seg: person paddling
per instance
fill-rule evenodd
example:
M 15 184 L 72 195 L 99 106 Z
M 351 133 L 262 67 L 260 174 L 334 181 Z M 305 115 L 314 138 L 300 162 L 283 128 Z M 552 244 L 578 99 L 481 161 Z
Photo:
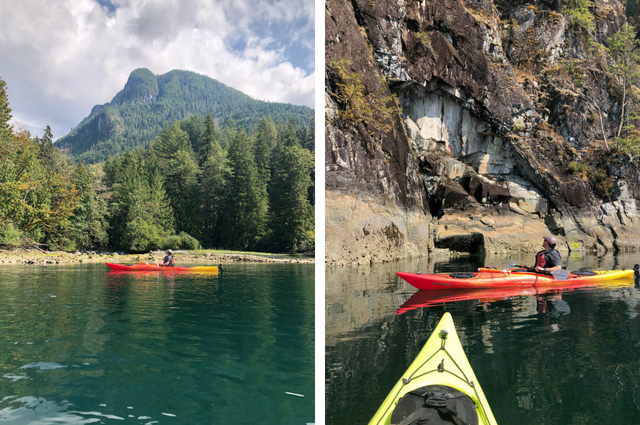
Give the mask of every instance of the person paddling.
M 526 267 L 536 272 L 550 273 L 555 270 L 561 269 L 561 258 L 559 252 L 555 249 L 557 242 L 556 236 L 547 236 L 543 238 L 543 247 L 544 249 L 536 254 L 536 263 L 532 268 Z
M 174 265 L 174 258 L 172 254 L 172 250 L 170 249 L 169 248 L 166 252 L 167 255 L 164 257 L 163 262 L 160 266 L 173 267 Z

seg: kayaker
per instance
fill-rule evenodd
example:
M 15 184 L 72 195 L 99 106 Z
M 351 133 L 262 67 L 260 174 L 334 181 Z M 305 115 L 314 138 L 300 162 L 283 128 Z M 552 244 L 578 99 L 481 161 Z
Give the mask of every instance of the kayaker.
M 555 270 L 561 269 L 561 258 L 559 253 L 555 248 L 557 244 L 557 239 L 553 236 L 545 236 L 543 239 L 543 247 L 544 249 L 536 254 L 536 262 L 532 269 L 528 267 L 527 268 L 537 272 L 549 273 Z
M 160 266 L 173 267 L 174 265 L 174 258 L 172 254 L 172 250 L 170 249 L 169 248 L 166 252 L 167 255 L 164 257 L 163 262 Z

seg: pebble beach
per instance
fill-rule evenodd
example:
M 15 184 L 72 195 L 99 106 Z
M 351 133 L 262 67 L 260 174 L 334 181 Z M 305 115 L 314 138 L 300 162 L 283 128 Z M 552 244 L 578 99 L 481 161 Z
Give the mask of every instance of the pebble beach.
M 165 255 L 164 251 L 154 251 L 142 254 L 111 251 L 78 251 L 74 252 L 52 251 L 46 251 L 36 248 L 14 248 L 0 247 L 0 265 L 14 264 L 35 264 L 39 265 L 54 264 L 102 263 L 115 263 L 134 264 L 139 262 L 148 263 L 161 263 Z M 270 263 L 274 262 L 281 263 L 315 263 L 315 258 L 311 256 L 290 256 L 282 254 L 256 254 L 232 253 L 221 253 L 202 251 L 182 251 L 178 250 L 173 252 L 177 264 L 189 264 L 216 265 L 222 263 L 253 262 Z

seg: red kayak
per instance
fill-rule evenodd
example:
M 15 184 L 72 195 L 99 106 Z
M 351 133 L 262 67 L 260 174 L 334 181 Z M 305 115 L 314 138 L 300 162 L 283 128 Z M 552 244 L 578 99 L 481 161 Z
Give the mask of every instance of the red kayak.
M 534 286 L 514 288 L 463 289 L 444 289 L 425 291 L 419 291 L 415 293 L 401 306 L 397 309 L 397 314 L 402 314 L 408 311 L 420 308 L 431 307 L 446 304 L 444 303 L 472 300 L 478 300 L 484 303 L 489 303 L 513 298 L 521 296 L 533 296 L 554 293 L 594 289 L 614 289 L 618 287 L 627 287 L 633 284 L 633 281 L 616 280 L 611 282 L 601 283 L 578 282 L 574 281 L 566 281 L 561 284 L 559 282 L 552 284 L 543 284 Z
M 549 274 L 531 272 L 524 269 L 514 269 L 504 270 L 481 268 L 476 273 L 429 274 L 397 272 L 397 275 L 410 284 L 420 290 L 463 289 L 509 288 L 528 287 L 542 285 L 554 285 L 559 286 L 569 283 L 591 283 L 628 281 L 633 282 L 634 270 L 598 271 L 581 271 L 569 272 L 565 270 L 557 270 Z
M 219 266 L 194 266 L 190 267 L 186 266 L 173 266 L 169 267 L 156 264 L 139 263 L 132 265 L 105 263 L 109 268 L 115 271 L 132 271 L 130 272 L 140 271 L 175 272 L 196 272 L 219 273 Z

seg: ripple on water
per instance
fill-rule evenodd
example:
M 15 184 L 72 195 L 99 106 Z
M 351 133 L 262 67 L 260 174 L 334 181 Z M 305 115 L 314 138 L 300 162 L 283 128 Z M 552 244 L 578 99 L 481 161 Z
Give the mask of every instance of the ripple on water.
M 74 404 L 67 401 L 55 402 L 42 397 L 25 396 L 25 397 L 7 396 L 0 401 L 0 421 L 7 421 L 17 423 L 55 423 L 76 424 L 105 423 L 103 419 L 116 420 L 124 420 L 137 417 L 124 410 L 126 409 L 109 407 L 113 411 L 109 413 L 102 411 L 87 411 L 73 410 Z M 144 421 L 148 424 L 160 423 L 149 415 L 138 415 L 137 420 Z M 177 417 L 177 414 L 162 412 L 162 416 Z M 107 405 L 103 403 L 98 406 L 106 410 Z M 50 421 L 41 422 L 43 417 L 47 417 Z M 127 406 L 126 410 L 132 410 L 133 406 Z
M 23 366 L 19 369 L 37 369 L 37 371 L 41 372 L 58 369 L 62 368 L 66 368 L 67 366 L 59 364 L 60 363 L 50 362 L 38 362 L 34 363 L 30 363 Z
M 10 380 L 13 382 L 15 382 L 22 379 L 26 379 L 29 377 L 25 374 L 15 374 L 7 373 L 9 374 L 4 374 L 2 377 L 6 379 Z
M 124 420 L 124 418 L 113 415 L 108 415 L 97 412 L 77 412 L 68 410 L 73 404 L 66 402 L 57 403 L 41 397 L 26 396 L 9 400 L 3 399 L 0 407 L 4 407 L 0 410 L 0 421 L 8 421 L 16 423 L 38 423 L 45 413 L 48 418 L 55 418 L 55 422 L 69 424 L 85 424 L 101 422 L 101 418 Z

